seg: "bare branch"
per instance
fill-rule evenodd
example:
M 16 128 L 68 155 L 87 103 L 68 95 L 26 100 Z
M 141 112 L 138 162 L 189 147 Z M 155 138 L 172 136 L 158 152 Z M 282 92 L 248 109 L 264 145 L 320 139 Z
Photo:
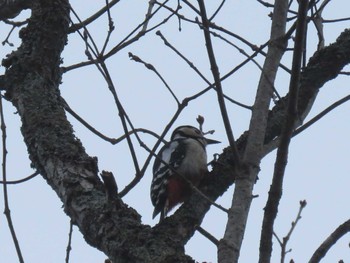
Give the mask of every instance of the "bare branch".
M 314 253 L 309 261 L 309 263 L 316 263 L 320 262 L 323 257 L 325 256 L 328 251 L 341 237 L 350 232 L 350 219 L 346 221 L 331 233 L 329 237 L 324 241 Z
M 209 240 L 215 245 L 218 246 L 219 242 L 216 238 L 207 231 L 201 227 L 199 226 L 198 225 L 197 230 L 200 233 Z
M 173 97 L 179 107 L 180 103 L 178 99 L 175 94 L 165 80 L 153 65 L 149 63 L 144 62 L 141 58 L 135 55 L 130 52 L 128 54 L 131 59 L 137 62 L 141 63 L 148 69 L 154 72 L 161 80 Z
M 79 21 L 79 24 L 75 24 L 73 23 L 69 30 L 69 33 L 72 33 L 86 26 L 94 21 L 102 15 L 109 9 L 116 4 L 120 2 L 120 0 L 113 0 L 107 5 L 109 6 L 105 6 L 97 12 L 85 20 L 83 21 Z
M 105 52 L 105 50 L 108 44 L 113 31 L 114 31 L 115 27 L 114 28 L 114 23 L 110 13 L 110 5 L 108 0 L 106 0 L 107 13 L 108 17 L 108 31 L 107 36 L 105 40 L 105 42 L 101 51 L 101 54 L 104 54 Z
M 278 240 L 281 246 L 281 263 L 284 263 L 286 254 L 290 251 L 288 250 L 287 249 L 287 244 L 297 224 L 301 218 L 301 214 L 306 205 L 307 204 L 305 200 L 301 201 L 300 200 L 300 204 L 298 213 L 295 220 L 291 223 L 291 227 L 289 231 L 285 237 L 284 236 L 282 244 L 280 240 Z
M 221 113 L 227 136 L 234 158 L 234 162 L 238 167 L 240 164 L 240 158 L 232 130 L 225 103 L 221 82 L 220 76 L 219 69 L 217 65 L 209 30 L 209 24 L 207 16 L 206 11 L 205 5 L 203 0 L 198 0 L 204 30 L 203 30 L 209 59 L 214 80 L 217 93 L 218 101 L 220 108 Z
M 348 95 L 334 103 L 318 114 L 310 120 L 300 127 L 294 131 L 293 136 L 295 136 L 302 132 L 308 128 L 319 120 L 334 109 L 346 102 L 350 100 L 350 95 Z
M 70 225 L 68 237 L 68 242 L 66 250 L 66 254 L 65 263 L 69 263 L 70 253 L 70 252 L 72 249 L 71 245 L 72 239 L 73 227 L 73 223 L 71 219 L 70 221 Z
M 8 184 L 6 185 L 13 184 L 18 184 L 29 180 L 37 176 L 38 174 L 39 176 L 39 172 L 37 171 L 32 174 L 22 179 L 11 181 L 0 181 L 0 184 Z
M 104 78 L 113 97 L 117 108 L 119 113 L 119 115 L 123 129 L 134 165 L 135 169 L 135 174 L 140 176 L 140 169 L 139 165 L 134 146 L 129 135 L 128 130 L 127 124 L 129 124 L 133 130 L 134 129 L 133 125 L 130 120 L 123 107 L 118 97 L 114 84 L 104 60 L 101 60 L 100 53 L 97 46 L 94 41 L 91 35 L 84 25 L 84 36 L 78 31 L 79 34 L 82 38 L 86 44 L 86 48 L 85 53 L 90 60 L 93 60 L 92 55 L 91 57 L 90 51 L 92 51 L 94 55 L 96 60 L 92 61 L 96 64 L 95 65 L 101 74 Z M 79 21 L 81 20 L 74 10 L 70 6 L 70 9 Z M 88 40 L 92 41 L 93 47 L 89 46 Z M 135 134 L 136 138 L 141 141 L 136 132 Z
M 273 92 L 271 85 L 274 81 L 278 67 L 286 46 L 285 31 L 288 6 L 288 0 L 276 1 L 274 8 L 274 15 L 272 20 L 271 33 L 271 38 L 265 62 L 263 68 L 259 83 L 250 123 L 248 137 L 242 162 L 245 169 L 240 169 L 240 174 L 236 177 L 234 194 L 232 200 L 231 209 L 229 210 L 228 219 L 224 236 L 219 245 L 218 258 L 220 263 L 233 262 L 237 262 L 238 260 L 252 198 L 253 187 L 259 171 L 259 166 L 261 158 L 261 153 L 265 139 L 266 130 L 268 118 L 268 110 Z
M 300 72 L 304 43 L 306 27 L 306 19 L 308 8 L 308 0 L 299 0 L 298 20 L 297 24 L 295 45 L 294 49 L 292 67 L 292 72 L 289 89 L 289 95 L 287 112 L 287 116 L 284 128 L 281 135 L 280 143 L 278 148 L 273 177 L 266 206 L 264 210 L 264 215 L 261 234 L 260 245 L 260 252 L 259 263 L 265 263 L 270 262 L 271 258 L 273 229 L 274 222 L 278 212 L 278 206 L 282 195 L 283 179 L 288 157 L 288 150 L 293 131 L 295 127 L 295 122 L 298 117 L 298 112 L 297 108 L 300 80 Z
M 146 15 L 146 19 L 133 30 L 127 36 L 108 52 L 102 56 L 103 55 L 97 56 L 96 55 L 97 59 L 90 59 L 90 60 L 65 67 L 62 67 L 62 72 L 66 72 L 74 69 L 86 66 L 95 64 L 99 62 L 99 61 L 103 61 L 109 58 L 124 48 L 137 41 L 147 33 L 155 29 L 170 19 L 174 14 L 172 14 L 157 25 L 145 31 L 145 24 L 148 24 L 149 20 L 162 8 L 164 4 L 170 0 L 167 0 L 150 15 Z M 83 24 L 82 23 L 82 27 L 86 29 L 85 25 Z M 137 33 L 135 32 L 141 28 L 141 30 Z M 136 33 L 135 37 L 133 35 Z
M 208 21 L 212 21 L 218 13 L 219 13 L 226 1 L 227 0 L 222 0 L 222 1 L 216 10 L 213 14 L 208 20 Z
M 258 53 L 264 56 L 267 56 L 267 53 L 263 51 L 263 47 L 264 49 L 269 43 L 269 41 L 268 41 L 259 47 L 258 46 L 251 43 L 247 40 L 240 36 L 232 32 L 231 32 L 225 28 L 219 26 L 213 23 L 210 23 L 210 28 L 212 28 L 225 33 L 232 37 L 236 38 L 237 39 L 252 49 L 253 51 Z M 291 73 L 291 71 L 288 67 L 279 62 L 279 65 L 282 69 L 288 73 Z
M 6 140 L 7 136 L 6 131 L 6 127 L 3 110 L 2 100 L 2 96 L 0 96 L 0 119 L 1 123 L 2 139 L 2 178 L 3 184 L 4 206 L 4 213 L 6 217 L 11 236 L 14 243 L 18 258 L 18 259 L 20 263 L 24 263 L 24 261 L 18 240 L 16 234 L 12 220 L 11 213 L 9 205 L 8 193 L 7 188 L 7 155 Z

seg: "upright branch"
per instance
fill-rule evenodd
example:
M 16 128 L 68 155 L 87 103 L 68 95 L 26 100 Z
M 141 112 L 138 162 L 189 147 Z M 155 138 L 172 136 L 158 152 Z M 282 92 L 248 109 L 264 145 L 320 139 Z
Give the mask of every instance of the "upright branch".
M 73 222 L 71 220 L 70 223 L 68 238 L 68 242 L 66 250 L 66 254 L 65 263 L 69 263 L 70 256 L 70 252 L 72 249 L 71 245 L 72 241 L 73 226 Z
M 298 101 L 299 85 L 301 62 L 303 50 L 306 25 L 306 19 L 308 4 L 308 0 L 300 0 L 299 5 L 298 17 L 292 67 L 292 73 L 290 82 L 288 102 L 287 115 L 285 123 L 280 140 L 280 144 L 278 148 L 272 184 L 270 189 L 267 203 L 265 209 L 260 242 L 260 254 L 259 263 L 265 263 L 270 262 L 272 247 L 273 228 L 274 222 L 278 212 L 278 207 L 282 194 L 282 189 L 284 174 L 288 158 L 288 149 L 295 126 L 295 122 L 298 117 L 297 103 Z
M 6 217 L 8 224 L 9 229 L 15 246 L 19 262 L 24 263 L 24 260 L 22 254 L 16 234 L 12 220 L 9 204 L 8 198 L 7 183 L 7 170 L 6 166 L 7 160 L 7 156 L 6 139 L 7 137 L 5 121 L 3 111 L 2 102 L 2 98 L 0 94 L 0 115 L 2 138 L 2 176 L 3 184 L 4 206 L 4 213 Z
M 284 36 L 285 36 L 286 21 L 288 8 L 288 0 L 281 0 L 275 2 L 272 21 L 270 41 L 268 50 L 261 75 L 252 112 L 247 141 L 242 161 L 242 168 L 239 175 L 235 180 L 235 189 L 232 201 L 231 209 L 229 210 L 228 219 L 225 232 L 224 237 L 220 242 L 218 250 L 218 259 L 220 263 L 227 262 L 238 262 L 241 247 L 251 202 L 253 187 L 256 180 L 262 155 L 262 151 L 265 139 L 269 108 L 270 103 L 273 93 L 273 85 L 280 62 L 281 58 L 284 53 L 287 41 Z

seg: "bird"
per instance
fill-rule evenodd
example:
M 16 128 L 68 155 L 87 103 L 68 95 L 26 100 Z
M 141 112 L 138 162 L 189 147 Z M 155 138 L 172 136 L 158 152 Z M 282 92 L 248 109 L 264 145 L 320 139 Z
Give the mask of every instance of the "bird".
M 206 147 L 209 144 L 221 143 L 218 141 L 206 138 L 201 130 L 189 125 L 184 125 L 176 128 L 171 135 L 171 140 L 163 146 L 157 155 L 153 167 L 153 177 L 151 185 L 151 200 L 154 207 L 153 220 L 160 212 L 160 221 L 162 221 L 171 209 L 187 200 L 192 192 L 192 186 L 198 186 L 202 178 L 208 173 Z

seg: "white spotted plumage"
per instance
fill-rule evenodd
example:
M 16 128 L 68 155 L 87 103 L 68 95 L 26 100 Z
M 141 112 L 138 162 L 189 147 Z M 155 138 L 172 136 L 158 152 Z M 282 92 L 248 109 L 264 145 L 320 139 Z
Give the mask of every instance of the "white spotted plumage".
M 203 176 L 207 171 L 207 157 L 205 148 L 208 143 L 218 143 L 217 141 L 206 139 L 203 135 L 201 131 L 194 127 L 190 126 L 180 126 L 174 130 L 170 142 L 164 145 L 158 154 L 153 167 L 153 178 L 151 186 L 151 198 L 154 208 L 153 218 L 159 213 L 161 213 L 161 221 L 167 212 L 177 204 L 183 202 L 187 197 L 191 190 L 190 184 L 197 185 Z

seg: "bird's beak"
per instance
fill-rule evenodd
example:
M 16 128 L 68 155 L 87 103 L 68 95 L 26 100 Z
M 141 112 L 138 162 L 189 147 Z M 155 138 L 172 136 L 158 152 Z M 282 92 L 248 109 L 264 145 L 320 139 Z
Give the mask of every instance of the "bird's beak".
M 205 139 L 207 144 L 215 144 L 220 143 L 222 142 L 214 140 L 206 138 Z

